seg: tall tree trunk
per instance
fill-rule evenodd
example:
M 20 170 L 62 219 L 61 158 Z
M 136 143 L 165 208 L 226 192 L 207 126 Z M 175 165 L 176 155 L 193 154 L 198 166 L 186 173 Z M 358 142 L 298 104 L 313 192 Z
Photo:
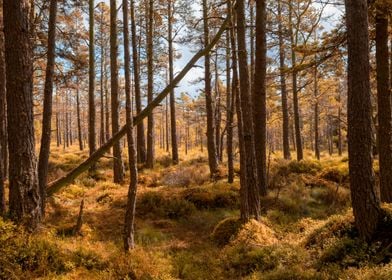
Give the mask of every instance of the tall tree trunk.
M 221 148 L 220 142 L 221 134 L 221 94 L 219 86 L 218 59 L 218 47 L 216 47 L 215 50 L 215 63 L 214 67 L 215 73 L 215 105 L 216 103 L 215 110 L 215 139 L 217 155 L 218 160 L 221 161 L 222 156 L 220 152 Z
M 348 41 L 348 102 L 347 106 L 348 112 L 348 138 L 350 185 L 353 210 L 355 219 L 355 223 L 361 237 L 365 239 L 370 239 L 375 231 L 381 215 L 380 206 L 380 200 L 377 194 L 375 184 L 372 162 L 372 121 L 371 116 L 372 112 L 370 95 L 369 66 L 369 45 L 368 22 L 368 9 L 366 0 L 346 0 L 346 18 Z
M 153 78 L 154 74 L 153 65 L 153 39 L 154 19 L 153 14 L 154 16 L 154 0 L 149 0 L 148 5 L 148 12 L 147 35 L 147 40 L 146 38 L 147 44 L 147 99 L 148 103 L 152 102 L 153 98 L 154 84 Z M 148 123 L 147 132 L 147 153 L 146 168 L 153 168 L 154 164 L 154 115 L 153 111 L 149 114 L 147 122 Z
M 235 103 L 237 118 L 237 127 L 239 144 L 240 156 L 240 167 L 244 167 L 246 165 L 243 139 L 243 127 L 242 112 L 241 108 L 239 87 L 238 72 L 238 66 L 236 41 L 235 28 L 235 24 L 236 20 L 234 11 L 230 0 L 227 1 L 229 17 L 230 21 L 230 37 L 231 49 L 232 63 L 233 73 L 232 90 L 232 94 L 235 98 Z M 244 222 L 248 221 L 250 218 L 248 198 L 248 191 L 246 183 L 246 173 L 245 168 L 240 168 L 240 212 L 241 220 Z
M 169 115 L 169 109 L 168 98 L 165 98 L 165 130 L 166 136 L 165 138 L 166 152 L 169 152 Z
M 140 114 L 142 110 L 141 94 L 140 85 L 140 74 L 139 65 L 138 46 L 136 38 L 137 34 L 136 33 L 136 28 L 134 0 L 131 0 L 130 13 L 131 11 L 131 31 L 132 53 L 133 65 L 134 79 L 135 93 L 136 113 Z M 144 130 L 144 123 L 142 122 L 137 125 L 137 154 L 139 163 L 146 163 L 146 148 Z
M 317 160 L 320 160 L 320 149 L 319 130 L 319 111 L 318 92 L 318 73 L 317 66 L 315 66 L 314 71 L 314 96 L 315 100 L 314 109 L 314 139 L 315 155 Z
M 64 111 L 65 117 L 65 132 L 64 130 L 65 136 L 64 134 L 66 146 L 67 147 L 71 146 L 70 145 L 69 132 L 69 116 L 68 112 L 69 104 L 68 92 L 66 92 L 65 97 L 65 107 Z
M 46 190 L 47 179 L 49 163 L 49 158 L 51 137 L 52 108 L 54 71 L 55 61 L 56 31 L 57 5 L 57 0 L 50 0 L 48 31 L 48 42 L 47 59 L 45 83 L 44 89 L 43 112 L 42 125 L 41 144 L 38 165 L 38 170 L 39 188 L 41 199 L 41 207 L 42 215 L 45 214 Z
M 171 130 L 171 134 L 172 158 L 173 164 L 178 164 L 179 161 L 177 139 L 176 124 L 175 94 L 174 88 L 170 91 L 170 114 Z M 173 16 L 173 0 L 167 0 L 168 18 L 168 44 L 169 66 L 169 83 L 173 82 L 174 75 L 173 62 L 173 36 L 172 32 Z
M 104 13 L 102 9 L 102 11 L 100 21 L 101 25 L 99 26 L 101 27 L 100 34 L 101 38 L 100 43 L 101 58 L 100 65 L 100 145 L 103 145 L 105 142 L 105 103 L 104 80 L 105 54 L 104 47 L 105 49 L 104 42 L 104 21 L 103 17 Z
M 111 83 L 111 99 L 112 133 L 114 136 L 119 130 L 119 103 L 118 80 L 118 68 L 117 59 L 118 53 L 117 30 L 117 7 L 116 0 L 110 0 L 110 61 Z M 122 183 L 124 179 L 124 168 L 122 158 L 122 154 L 121 149 L 120 142 L 118 142 L 113 145 L 113 179 L 114 183 Z
M 230 59 L 231 55 L 230 38 L 230 33 L 229 29 L 226 33 L 226 110 L 227 120 L 226 124 L 227 128 L 227 136 L 226 140 L 227 148 L 226 147 L 227 155 L 228 177 L 228 183 L 233 183 L 234 179 L 234 169 L 233 146 L 233 124 L 234 104 L 234 100 L 235 102 L 233 91 L 231 85 L 231 76 Z
M 210 54 L 206 53 L 204 60 L 205 68 L 205 78 L 204 76 L 205 84 L 206 112 L 207 114 L 207 146 L 209 165 L 211 178 L 215 178 L 217 176 L 218 168 L 218 162 L 216 150 L 215 136 L 214 134 L 215 128 L 215 124 L 212 95 L 211 85 Z M 207 0 L 202 0 L 203 12 L 204 39 L 204 46 L 207 46 L 209 43 L 208 6 Z
M 33 103 L 33 76 L 32 47 L 30 37 L 30 22 L 29 18 L 30 10 L 30 5 L 27 0 L 4 0 L 3 5 L 4 11 L 4 26 L 5 44 L 7 100 L 8 110 L 7 114 L 8 122 L 9 167 L 9 206 L 11 218 L 18 223 L 22 223 L 30 229 L 35 229 L 41 219 L 41 206 L 38 182 L 37 163 L 35 152 L 34 126 Z
M 379 5 L 377 5 L 376 18 L 376 53 L 377 75 L 377 93 L 378 115 L 378 140 L 379 158 L 380 180 L 380 188 L 381 200 L 384 202 L 392 202 L 392 148 L 391 144 L 392 137 L 391 93 L 390 84 L 388 37 L 388 14 L 383 12 L 386 8 Z
M 246 43 L 246 30 L 245 25 L 246 21 L 245 16 L 245 7 L 244 0 L 239 0 L 236 5 L 237 17 L 237 31 L 238 53 L 239 74 L 240 86 L 240 93 L 242 116 L 243 139 L 242 139 L 244 147 L 243 151 L 245 157 L 244 161 L 245 165 L 240 167 L 245 169 L 246 185 L 249 208 L 249 216 L 253 216 L 258 221 L 260 214 L 260 207 L 259 188 L 257 173 L 257 165 L 256 160 L 252 110 L 251 97 L 249 85 L 249 78 Z
M 6 109 L 6 79 L 5 70 L 4 44 L 3 21 L 3 2 L 4 1 L 0 0 L 0 216 L 4 215 L 6 210 L 5 199 L 5 187 L 4 183 L 6 175 L 7 163 L 6 159 L 8 156 L 7 149 L 7 129 L 6 116 L 7 118 Z
M 89 0 L 89 81 L 88 104 L 88 113 L 89 117 L 88 126 L 88 136 L 89 152 L 90 156 L 95 152 L 96 148 L 96 136 L 95 129 L 96 119 L 95 96 L 95 45 L 94 24 L 95 26 L 94 17 L 94 0 Z M 92 174 L 95 170 L 95 165 L 90 168 Z
M 297 41 L 296 38 L 297 36 L 294 35 L 294 29 L 292 21 L 293 16 L 292 5 L 292 1 L 290 0 L 289 7 L 289 26 L 291 46 L 291 51 L 292 73 L 292 80 L 293 102 L 294 116 L 295 136 L 296 144 L 297 160 L 299 161 L 303 159 L 303 151 L 301 134 L 300 121 L 299 105 L 298 96 L 297 74 L 296 65 L 296 54 L 295 49 Z
M 283 128 L 283 149 L 284 159 L 291 160 L 289 137 L 289 120 L 288 103 L 286 83 L 286 76 L 284 71 L 285 69 L 285 54 L 283 32 L 283 28 L 282 24 L 283 20 L 282 13 L 282 7 L 281 0 L 278 0 L 278 27 L 279 47 L 280 79 L 281 100 L 282 104 Z
M 248 2 L 249 8 L 249 31 L 250 51 L 250 91 L 253 95 L 254 90 L 254 86 L 255 80 L 254 82 L 255 74 L 255 25 L 257 30 L 257 25 L 255 22 L 254 1 L 250 1 Z M 256 9 L 256 15 L 257 13 L 257 7 Z M 256 47 L 257 49 L 257 44 Z
M 341 110 L 342 112 L 341 105 L 341 95 L 340 80 L 337 82 L 339 83 L 338 92 L 338 101 L 339 105 L 338 110 L 338 155 L 341 156 L 342 156 L 343 144 L 342 136 L 341 119 L 342 115 Z
M 124 224 L 124 249 L 127 251 L 135 246 L 134 239 L 134 225 L 136 205 L 137 182 L 138 178 L 137 169 L 137 157 L 134 143 L 133 130 L 132 105 L 131 100 L 131 88 L 130 57 L 129 34 L 129 30 L 128 26 L 129 22 L 128 17 L 129 11 L 128 4 L 128 0 L 123 0 L 123 22 L 124 26 L 123 30 L 124 36 L 124 53 L 125 83 L 126 105 L 126 123 L 128 127 L 127 132 L 128 151 L 130 174 L 130 181 L 125 219 Z
M 80 97 L 79 82 L 79 78 L 77 78 L 77 83 L 76 96 L 77 114 L 77 118 L 78 136 L 79 148 L 82 152 L 83 148 L 83 144 L 82 131 L 81 122 L 80 105 Z
M 108 76 L 107 65 L 107 57 L 106 53 L 107 49 L 105 49 L 104 60 L 104 74 L 105 94 L 105 133 L 106 131 L 105 139 L 107 142 L 110 138 L 110 115 L 109 96 Z
M 254 84 L 252 93 L 254 133 L 254 140 L 256 157 L 257 171 L 257 185 L 260 195 L 267 196 L 266 148 L 267 129 L 266 126 L 266 60 L 266 5 L 265 0 L 256 0 L 256 45 L 255 68 Z

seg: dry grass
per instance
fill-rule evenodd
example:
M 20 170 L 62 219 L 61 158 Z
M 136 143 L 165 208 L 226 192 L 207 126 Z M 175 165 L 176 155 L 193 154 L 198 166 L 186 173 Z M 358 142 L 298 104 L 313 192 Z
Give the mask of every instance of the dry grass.
M 368 257 L 368 250 L 355 240 L 350 216 L 347 162 L 345 158 L 323 154 L 321 163 L 311 160 L 298 163 L 279 160 L 279 152 L 272 158 L 270 174 L 270 192 L 262 201 L 263 212 L 261 222 L 253 221 L 241 226 L 239 222 L 239 164 L 235 162 L 236 176 L 234 184 L 227 184 L 224 177 L 216 182 L 210 182 L 206 153 L 194 148 L 185 157 L 182 151 L 180 164 L 172 167 L 170 157 L 165 151 L 157 150 L 157 164 L 153 170 L 141 169 L 137 202 L 136 235 L 137 249 L 129 254 L 122 253 L 122 237 L 128 182 L 120 185 L 112 183 L 111 157 L 103 158 L 98 165 L 98 175 L 91 179 L 86 173 L 49 200 L 44 225 L 37 234 L 30 236 L 11 224 L 0 220 L 0 278 L 13 279 L 226 279 L 376 279 L 392 279 L 392 269 L 390 264 L 372 263 Z M 65 150 L 54 147 L 51 156 L 50 180 L 58 177 L 87 157 L 87 151 L 81 152 L 74 146 Z M 80 201 L 85 198 L 84 222 L 80 236 L 73 236 L 67 233 L 75 224 L 79 210 Z M 313 158 L 311 152 L 306 151 L 307 158 Z M 227 173 L 224 166 L 220 175 Z M 336 259 L 345 264 L 338 266 Z

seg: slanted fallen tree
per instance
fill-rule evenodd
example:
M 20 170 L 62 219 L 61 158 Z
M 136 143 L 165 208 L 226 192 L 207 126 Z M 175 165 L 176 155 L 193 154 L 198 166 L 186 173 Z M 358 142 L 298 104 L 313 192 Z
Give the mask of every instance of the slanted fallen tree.
M 206 54 L 211 51 L 219 40 L 229 24 L 230 19 L 227 17 L 214 37 L 211 41 L 209 45 L 197 52 L 186 65 L 182 70 L 164 90 L 150 103 L 147 106 L 140 114 L 134 117 L 133 125 L 135 126 L 138 124 L 151 113 L 153 109 L 159 105 L 170 92 L 185 76 L 195 65 L 198 60 Z M 81 174 L 86 171 L 106 153 L 118 141 L 126 134 L 128 128 L 126 124 L 122 129 L 111 137 L 103 146 L 98 149 L 88 158 L 78 166 L 62 177 L 48 184 L 47 189 L 47 196 L 51 196 L 67 185 L 71 183 Z

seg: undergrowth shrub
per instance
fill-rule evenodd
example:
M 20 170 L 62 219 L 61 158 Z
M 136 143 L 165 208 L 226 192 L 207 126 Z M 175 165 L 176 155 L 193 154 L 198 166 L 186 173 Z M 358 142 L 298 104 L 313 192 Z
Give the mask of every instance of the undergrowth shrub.
M 224 264 L 228 272 L 232 275 L 241 276 L 245 276 L 257 271 L 263 274 L 269 271 L 271 271 L 277 268 L 290 268 L 303 262 L 308 257 L 306 251 L 300 247 L 287 244 L 278 244 L 267 246 L 249 246 L 242 244 L 225 249 L 227 254 L 226 253 Z M 281 278 L 284 279 L 291 279 L 289 278 Z
M 50 273 L 59 274 L 66 272 L 69 268 L 67 263 L 66 257 L 52 241 L 43 239 L 29 235 L 11 223 L 7 222 L 0 218 L 0 279 L 30 279 L 47 275 Z
M 73 261 L 75 265 L 80 267 L 84 267 L 89 270 L 101 270 L 107 267 L 107 262 L 106 262 L 97 254 L 93 251 L 85 249 L 81 247 L 80 246 L 73 254 Z
M 227 218 L 221 221 L 215 226 L 211 235 L 212 240 L 219 246 L 223 246 L 229 243 L 232 237 L 236 235 L 240 229 L 241 225 L 240 219 L 236 218 Z
M 197 279 L 222 279 L 222 273 L 219 258 L 216 258 L 215 254 L 211 254 L 210 248 L 201 248 L 199 251 L 199 249 L 195 252 L 191 250 L 183 250 L 185 249 L 176 250 L 172 253 L 173 263 L 173 274 L 176 279 L 192 280 Z
M 296 173 L 300 174 L 302 173 L 313 174 L 313 175 L 320 171 L 321 171 L 322 167 L 319 161 L 302 160 L 300 161 L 290 161 L 288 165 L 288 170 L 292 173 Z
M 343 215 L 337 215 L 331 216 L 325 224 L 318 228 L 308 235 L 305 241 L 305 246 L 308 248 L 314 247 L 323 249 L 328 239 L 345 237 L 356 238 L 358 235 L 357 231 L 354 226 L 354 216 L 350 213 Z
M 158 172 L 150 171 L 148 173 L 144 174 L 140 174 L 138 178 L 138 183 L 139 183 L 146 186 L 147 187 L 154 188 L 160 186 L 161 182 L 160 184 L 161 175 Z
M 194 166 L 181 166 L 169 172 L 163 176 L 162 180 L 162 184 L 167 186 L 174 187 L 188 187 L 194 185 L 202 185 L 210 180 L 210 177 L 208 167 L 204 165 L 196 165 Z
M 347 166 L 342 166 L 344 167 L 332 167 L 324 169 L 321 174 L 321 178 L 337 183 L 341 184 L 342 183 L 349 183 L 349 171 Z
M 327 264 L 332 263 L 336 264 L 343 268 L 353 266 L 358 267 L 364 264 L 370 260 L 377 251 L 379 244 L 375 244 L 369 245 L 365 242 L 357 238 L 340 237 L 328 240 L 324 246 L 326 247 L 322 252 L 318 261 L 317 265 L 320 269 Z
M 194 204 L 198 209 L 205 209 L 228 208 L 233 209 L 238 208 L 239 204 L 239 196 L 238 191 L 233 189 L 219 188 L 215 188 L 213 186 L 208 188 L 204 187 L 197 187 L 185 190 L 182 194 L 185 200 L 190 202 Z
M 131 280 L 148 279 L 167 280 L 176 279 L 170 275 L 173 269 L 169 256 L 158 252 L 150 252 L 139 247 L 126 254 L 122 253 L 115 254 L 109 261 L 109 267 L 100 275 L 100 279 L 104 280 L 109 279 L 129 279 Z
M 323 275 L 312 269 L 305 268 L 299 265 L 295 265 L 293 266 L 280 267 L 272 271 L 267 272 L 263 272 L 258 279 L 265 280 L 323 280 L 328 278 L 323 277 Z
M 156 192 L 148 192 L 142 195 L 137 204 L 137 213 L 141 215 L 145 215 L 165 217 L 169 218 L 174 219 L 185 217 L 191 214 L 195 211 L 195 206 L 191 203 L 185 200 L 177 198 L 173 198 L 169 199 L 164 197 L 163 195 Z

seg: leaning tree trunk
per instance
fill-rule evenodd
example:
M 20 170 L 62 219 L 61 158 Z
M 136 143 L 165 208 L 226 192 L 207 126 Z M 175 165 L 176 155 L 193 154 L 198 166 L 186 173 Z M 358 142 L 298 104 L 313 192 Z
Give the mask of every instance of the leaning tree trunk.
M 383 12 L 382 11 L 383 6 L 377 6 L 376 17 L 376 53 L 377 75 L 377 93 L 378 115 L 378 140 L 379 158 L 380 180 L 380 188 L 381 200 L 384 202 L 392 202 L 392 148 L 391 144 L 392 130 L 391 99 L 391 95 L 389 71 L 389 60 L 388 37 L 388 14 Z
M 218 162 L 216 150 L 215 136 L 214 134 L 215 128 L 215 124 L 212 95 L 211 85 L 210 54 L 206 53 L 204 60 L 205 67 L 204 72 L 205 70 L 205 94 L 206 102 L 207 124 L 207 146 L 209 165 L 211 178 L 215 178 L 217 174 L 218 170 Z M 204 39 L 204 46 L 207 46 L 209 43 L 208 6 L 207 0 L 202 0 L 203 12 Z
M 31 230 L 36 228 L 41 218 L 40 200 L 37 169 L 37 162 L 35 152 L 34 126 L 33 103 L 33 75 L 32 48 L 30 34 L 30 23 L 29 18 L 30 6 L 27 0 L 4 0 L 4 24 L 5 46 L 7 100 L 8 110 L 7 114 L 8 120 L 9 157 L 10 161 L 9 166 L 9 208 L 11 217 L 14 221 L 24 224 Z
M 111 0 L 110 3 L 110 61 L 111 83 L 111 102 L 112 130 L 112 134 L 116 134 L 119 130 L 119 104 L 118 81 L 118 68 L 117 59 L 118 53 L 117 30 L 117 9 L 116 0 Z M 124 168 L 122 158 L 122 154 L 121 149 L 120 142 L 118 142 L 113 145 L 113 179 L 114 183 L 122 183 L 124 179 Z
M 47 58 L 46 73 L 44 91 L 43 110 L 42 127 L 41 144 L 38 165 L 38 170 L 39 188 L 41 199 L 41 207 L 42 215 L 45 214 L 46 190 L 47 179 L 49 163 L 49 158 L 51 138 L 51 130 L 53 98 L 53 86 L 54 74 L 55 58 L 56 36 L 57 1 L 58 0 L 50 0 L 48 31 L 48 43 Z
M 136 125 L 143 121 L 153 109 L 160 105 L 163 100 L 170 93 L 170 89 L 178 85 L 178 84 L 195 65 L 200 58 L 204 57 L 206 53 L 211 51 L 211 50 L 217 43 L 226 29 L 230 20 L 228 16 L 224 21 L 216 34 L 208 45 L 204 48 L 198 51 L 188 62 L 185 66 L 175 77 L 172 83 L 166 86 L 142 112 L 134 117 L 134 125 Z M 84 161 L 67 174 L 60 178 L 50 183 L 48 187 L 48 195 L 52 195 L 60 190 L 67 185 L 72 182 L 81 174 L 86 171 L 109 150 L 116 143 L 126 134 L 128 126 L 124 125 L 118 133 L 114 134 L 111 139 L 110 139 L 91 156 Z
M 256 0 L 256 46 L 254 83 L 252 96 L 253 104 L 253 112 L 254 136 L 257 168 L 258 186 L 260 195 L 265 196 L 267 195 L 267 186 L 266 143 L 267 134 L 266 121 L 266 44 L 266 5 L 265 0 Z
M 243 132 L 242 139 L 244 147 L 243 151 L 245 157 L 244 162 L 245 166 L 240 167 L 245 169 L 246 185 L 243 187 L 247 190 L 249 210 L 249 216 L 253 216 L 255 219 L 259 219 L 260 213 L 260 202 L 258 185 L 257 168 L 255 150 L 255 146 L 253 125 L 252 106 L 250 97 L 249 78 L 246 43 L 246 37 L 245 39 L 246 30 L 245 26 L 246 22 L 245 15 L 245 7 L 244 0 L 239 0 L 236 5 L 237 19 L 237 32 L 238 54 L 240 89 L 240 97 L 242 114 Z
M 380 200 L 376 191 L 372 161 L 372 124 L 371 113 L 372 115 L 370 88 L 369 73 L 369 45 L 368 22 L 368 13 L 367 0 L 346 0 L 346 18 L 348 41 L 348 102 L 347 106 L 348 122 L 348 141 L 349 163 L 351 197 L 356 226 L 362 238 L 369 240 L 375 232 L 381 215 L 380 206 Z
M 136 205 L 137 180 L 137 158 L 133 135 L 133 121 L 132 114 L 131 91 L 130 54 L 129 40 L 128 17 L 129 11 L 128 4 L 128 0 L 123 0 L 123 21 L 124 25 L 123 29 L 124 37 L 124 53 L 125 83 L 126 105 L 126 123 L 128 127 L 127 132 L 128 151 L 130 174 L 130 183 L 128 193 L 128 198 L 124 226 L 124 249 L 127 251 L 135 246 L 134 239 L 134 225 Z

